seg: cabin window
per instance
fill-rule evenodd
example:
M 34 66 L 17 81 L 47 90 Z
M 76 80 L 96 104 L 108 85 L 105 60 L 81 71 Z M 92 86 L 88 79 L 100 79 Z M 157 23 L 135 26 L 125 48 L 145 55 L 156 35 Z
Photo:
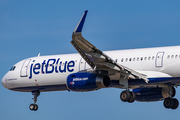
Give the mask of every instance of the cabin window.
M 128 60 L 131 61 L 131 58 Z
M 138 56 L 137 61 L 139 61 L 139 57 Z
M 123 62 L 123 58 L 122 57 L 121 62 Z
M 174 57 L 177 58 L 179 56 L 177 55 Z
M 143 57 L 141 57 L 141 62 L 143 59 Z
M 168 55 L 167 57 L 169 60 L 170 56 L 170 55 Z
M 135 58 L 133 58 L 133 61 L 135 61 Z
M 148 60 L 152 59 L 150 58 L 152 57 L 148 57 Z
M 173 60 L 174 56 L 174 55 L 172 55 L 171 57 Z
M 128 59 L 127 57 L 125 61 L 126 61 L 127 63 Z
M 143 59 L 146 60 L 148 58 L 146 57 Z
M 154 56 L 153 55 L 152 60 L 154 60 Z

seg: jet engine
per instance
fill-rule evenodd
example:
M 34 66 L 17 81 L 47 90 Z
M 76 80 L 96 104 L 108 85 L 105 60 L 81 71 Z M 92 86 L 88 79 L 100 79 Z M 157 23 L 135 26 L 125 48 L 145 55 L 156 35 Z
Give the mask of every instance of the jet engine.
M 107 76 L 105 76 L 93 73 L 72 73 L 74 74 L 70 74 L 67 78 L 67 86 L 69 89 L 70 90 L 79 92 L 86 91 L 91 91 L 96 90 L 102 88 L 108 87 L 110 84 L 110 78 Z
M 133 89 L 133 91 L 136 95 L 136 101 L 145 102 L 155 101 L 159 101 L 164 99 L 170 97 L 166 89 L 161 87 L 156 87 L 152 88 L 147 88 L 137 89 Z

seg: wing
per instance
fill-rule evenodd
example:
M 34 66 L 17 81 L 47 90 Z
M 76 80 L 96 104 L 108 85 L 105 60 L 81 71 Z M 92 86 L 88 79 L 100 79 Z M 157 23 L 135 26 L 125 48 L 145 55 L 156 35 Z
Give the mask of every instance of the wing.
M 81 33 L 82 31 L 86 16 L 88 11 L 85 11 L 82 17 L 74 31 L 72 35 L 72 39 L 71 43 L 74 47 L 84 59 L 91 67 L 93 69 L 96 71 L 107 71 L 109 70 L 118 72 L 122 75 L 131 79 L 143 79 L 147 84 L 149 80 L 148 80 L 146 75 L 140 73 L 122 65 L 117 63 L 117 62 L 112 59 L 107 55 L 93 45 L 85 39 L 83 37 Z

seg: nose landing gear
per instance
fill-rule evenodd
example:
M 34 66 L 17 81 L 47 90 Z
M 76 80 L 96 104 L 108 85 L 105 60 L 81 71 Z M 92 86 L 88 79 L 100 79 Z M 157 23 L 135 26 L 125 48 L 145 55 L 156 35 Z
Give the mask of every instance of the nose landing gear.
M 34 101 L 34 104 L 30 104 L 29 109 L 35 111 L 39 110 L 38 109 L 38 105 L 36 104 L 37 100 L 37 98 L 40 94 L 40 91 L 32 91 L 32 95 L 35 97 L 31 99 L 35 100 Z

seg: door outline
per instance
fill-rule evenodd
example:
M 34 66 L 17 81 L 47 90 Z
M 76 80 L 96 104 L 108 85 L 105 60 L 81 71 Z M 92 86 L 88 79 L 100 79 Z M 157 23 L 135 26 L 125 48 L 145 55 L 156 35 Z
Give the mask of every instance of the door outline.
M 23 64 L 21 68 L 20 76 L 23 77 L 27 77 L 29 75 L 27 73 L 29 64 L 31 60 L 32 59 L 26 59 Z
M 163 67 L 163 62 L 164 52 L 158 52 L 156 56 L 155 65 L 157 67 Z
M 82 58 L 81 57 L 79 64 L 79 71 L 81 71 L 86 69 L 86 61 Z

